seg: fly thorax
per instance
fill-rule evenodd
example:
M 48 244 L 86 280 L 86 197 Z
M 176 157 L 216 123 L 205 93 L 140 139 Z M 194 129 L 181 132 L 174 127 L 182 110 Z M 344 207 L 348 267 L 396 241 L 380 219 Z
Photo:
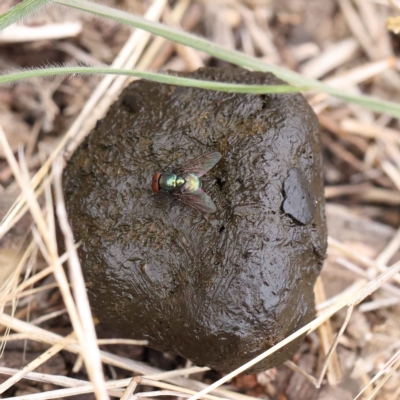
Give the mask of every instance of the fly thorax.
M 179 187 L 185 184 L 185 179 L 183 177 L 179 176 L 177 176 L 176 181 L 176 187 Z
M 201 187 L 201 182 L 199 178 L 196 175 L 192 174 L 188 174 L 184 176 L 184 179 L 185 183 L 183 187 L 183 190 L 189 192 L 193 192 L 197 190 Z
M 175 174 L 171 173 L 162 173 L 159 179 L 159 186 L 161 190 L 168 191 L 173 191 L 176 187 L 177 176 Z

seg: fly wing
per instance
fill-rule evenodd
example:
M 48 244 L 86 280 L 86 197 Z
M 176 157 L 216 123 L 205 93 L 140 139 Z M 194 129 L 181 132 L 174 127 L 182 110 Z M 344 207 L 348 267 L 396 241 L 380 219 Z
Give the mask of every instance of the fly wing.
M 200 188 L 194 192 L 190 192 L 176 193 L 175 194 L 180 201 L 189 206 L 203 213 L 212 213 L 216 211 L 216 207 L 214 203 L 208 195 Z
M 221 158 L 221 154 L 218 152 L 211 152 L 202 155 L 191 160 L 183 164 L 176 169 L 175 172 L 178 176 L 186 173 L 191 173 L 199 177 L 203 176 L 207 172 L 216 165 Z

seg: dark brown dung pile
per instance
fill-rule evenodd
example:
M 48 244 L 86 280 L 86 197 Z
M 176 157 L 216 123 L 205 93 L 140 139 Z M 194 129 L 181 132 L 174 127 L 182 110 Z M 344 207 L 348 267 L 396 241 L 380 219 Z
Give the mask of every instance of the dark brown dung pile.
M 314 304 L 313 287 L 325 256 L 326 244 L 321 153 L 317 118 L 301 94 L 271 95 L 231 94 L 138 81 L 131 84 L 73 156 L 65 172 L 64 183 L 68 211 L 77 242 L 81 240 L 80 255 L 93 309 L 100 321 L 126 337 L 148 340 L 152 347 L 182 355 L 198 365 L 205 365 L 222 372 L 231 371 L 277 343 L 313 318 Z M 186 206 L 171 196 L 151 193 L 151 176 L 157 171 L 168 171 L 190 159 L 210 151 L 219 151 L 223 158 L 204 178 L 203 187 L 216 204 L 218 212 L 206 216 Z M 205 68 L 187 75 L 191 78 L 252 84 L 280 84 L 280 80 L 270 74 L 251 72 L 237 68 Z M 290 358 L 299 347 L 301 338 L 254 367 L 252 371 L 265 370 Z

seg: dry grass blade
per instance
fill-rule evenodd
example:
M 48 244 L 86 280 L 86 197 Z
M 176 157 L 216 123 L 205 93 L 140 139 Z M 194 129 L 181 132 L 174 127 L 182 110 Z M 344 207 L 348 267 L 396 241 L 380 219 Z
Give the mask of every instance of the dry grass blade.
M 293 340 L 301 335 L 317 328 L 339 310 L 346 306 L 354 306 L 375 291 L 394 276 L 400 271 L 400 260 L 399 262 L 390 267 L 383 273 L 372 281 L 365 285 L 356 292 L 351 294 L 350 298 L 341 298 L 336 304 L 325 311 L 322 315 L 318 317 L 265 352 L 256 357 L 252 360 L 222 378 L 190 398 L 190 400 L 196 400 L 228 381 L 239 374 L 275 352 Z
M 148 341 L 146 340 L 142 340 L 124 339 L 97 339 L 97 343 L 100 345 L 108 344 L 106 345 L 115 344 L 124 344 L 131 345 L 144 346 L 148 345 Z
M 399 298 L 395 298 L 391 297 L 393 298 L 384 298 L 367 302 L 362 303 L 359 307 L 358 310 L 363 313 L 369 312 L 381 309 L 382 308 L 391 307 L 396 305 L 400 303 L 400 299 Z
M 388 272 L 388 267 L 377 262 L 368 257 L 361 254 L 356 253 L 350 248 L 332 237 L 328 237 L 328 244 L 333 248 L 339 250 L 349 258 L 357 261 L 366 267 L 371 268 L 376 271 L 384 272 Z M 394 274 L 393 279 L 396 283 L 400 283 L 400 276 Z
M 332 86 L 344 88 L 346 87 L 350 87 L 363 82 L 368 81 L 373 78 L 380 75 L 386 71 L 394 67 L 395 59 L 394 57 L 388 57 L 386 59 L 374 62 L 367 63 L 361 66 L 358 66 L 352 69 L 348 70 L 341 74 L 337 76 L 324 80 L 324 82 Z
M 73 234 L 67 219 L 67 214 L 64 202 L 62 187 L 62 173 L 63 161 L 60 156 L 54 164 L 53 169 L 55 194 L 56 200 L 56 211 L 60 228 L 64 237 L 66 247 L 68 256 L 68 262 L 70 273 L 71 284 L 73 288 L 75 300 L 79 306 L 77 309 L 82 324 L 83 332 L 85 336 L 85 348 L 91 360 L 91 368 L 93 368 L 93 383 L 100 388 L 105 385 L 97 339 L 90 307 L 80 263 L 74 242 Z M 103 389 L 103 394 L 98 393 L 99 398 L 103 398 L 106 392 Z
M 21 258 L 18 262 L 16 267 L 12 268 L 13 270 L 11 274 L 2 281 L 0 289 L 0 311 L 4 304 L 8 301 L 12 300 L 14 298 L 14 294 L 10 296 L 10 293 L 17 293 L 27 287 L 31 284 L 30 282 L 27 286 L 26 282 L 30 281 L 30 279 L 21 284 L 22 288 L 21 290 L 18 290 L 18 281 L 23 267 L 26 263 L 34 251 L 35 247 L 34 243 L 30 243 Z M 12 258 L 10 259 L 7 257 L 5 261 L 12 266 L 15 259 L 16 261 L 16 254 L 12 252 Z M 0 267 L 4 268 L 2 262 Z
M 163 66 L 168 69 L 165 64 L 169 58 L 173 55 L 175 48 L 174 44 L 161 37 L 157 36 L 153 41 L 141 58 L 138 64 L 138 69 L 147 69 L 156 70 Z M 187 10 L 188 3 L 185 1 L 179 1 L 171 12 L 171 16 L 173 19 L 181 24 L 184 30 L 190 30 L 198 23 L 202 15 L 202 10 L 200 4 L 194 4 L 189 8 Z M 178 57 L 177 61 L 181 61 Z M 174 69 L 180 70 L 176 68 L 170 68 Z
M 152 377 L 152 379 L 163 380 L 170 382 L 177 385 L 195 390 L 200 390 L 208 386 L 204 383 L 179 377 L 183 375 L 208 370 L 206 367 L 192 367 L 187 369 L 177 370 L 165 372 L 141 362 L 136 361 L 115 355 L 101 350 L 100 354 L 103 362 L 126 370 L 145 375 L 145 377 Z M 41 328 L 9 316 L 4 313 L 0 315 L 0 324 L 10 328 L 18 332 L 29 333 L 31 340 L 35 340 L 41 342 L 53 344 L 57 343 L 62 337 L 56 334 Z M 253 399 L 253 397 L 230 391 L 230 390 L 219 388 L 212 392 L 217 395 L 235 400 L 248 400 Z M 67 346 L 65 350 L 78 354 L 82 351 L 79 344 L 72 343 Z
M 90 384 L 90 382 L 62 376 L 53 375 L 33 372 L 29 372 L 24 375 L 24 379 L 33 380 L 33 381 L 49 383 L 60 386 L 65 387 L 71 387 L 84 386 Z M 19 370 L 13 368 L 9 368 L 0 366 L 0 374 L 11 375 L 13 376 L 19 372 Z
M 125 76 L 106 76 L 95 90 L 77 119 L 66 135 L 73 139 L 68 143 L 66 143 L 65 154 L 67 158 L 78 146 L 94 126 L 97 120 L 101 119 L 129 81 L 131 77 Z M 140 30 L 135 30 L 126 43 L 111 67 L 129 69 L 134 68 L 151 37 L 150 33 Z M 159 19 L 166 4 L 166 0 L 155 0 L 146 13 L 146 18 L 150 20 L 157 20 Z
M 360 293 L 356 296 L 354 298 L 348 305 L 354 305 L 358 304 L 374 292 L 384 284 L 382 283 L 388 282 L 392 278 L 398 274 L 400 270 L 400 261 L 390 267 L 384 272 L 373 280 L 368 283 Z
M 400 144 L 400 138 L 399 131 L 391 128 L 387 128 L 381 127 L 375 124 L 368 123 L 364 123 L 351 118 L 347 118 L 342 120 L 341 124 L 341 128 L 345 131 L 349 133 L 359 135 L 368 138 L 380 139 L 386 141 L 395 143 Z
M 40 373 L 34 373 L 30 372 L 25 374 L 24 378 L 42 382 L 52 383 L 53 384 L 66 387 L 71 387 L 86 386 L 90 385 L 90 382 L 66 377 Z M 197 373 L 204 371 L 209 369 L 205 367 L 191 367 L 179 370 L 171 371 L 148 376 L 146 382 L 150 382 L 150 376 L 152 377 L 151 382 L 153 386 L 159 384 L 154 382 L 160 378 L 164 379 L 170 377 L 174 377 Z M 17 370 L 12 368 L 0 367 L 0 373 L 8 375 L 13 375 L 19 372 Z M 136 379 L 135 381 L 136 383 L 139 377 L 117 381 L 124 386 L 129 385 L 132 379 Z
M 208 367 L 202 367 L 192 366 L 186 368 L 175 370 L 149 374 L 144 375 L 142 378 L 148 378 L 154 380 L 163 380 L 168 381 L 168 379 L 179 376 L 183 376 L 193 374 L 210 370 L 210 368 Z
M 398 190 L 400 191 L 400 173 L 398 169 L 391 163 L 388 161 L 382 161 L 381 166 L 383 170 L 392 181 Z
M 100 100 L 105 99 L 103 102 L 102 112 L 115 100 L 116 92 L 106 94 L 109 87 L 118 77 L 107 75 L 101 82 L 85 105 L 78 117 L 45 163 L 32 179 L 32 184 L 33 188 L 37 187 L 47 175 L 54 160 L 64 151 L 67 144 L 69 144 L 67 151 L 71 153 L 94 125 L 95 121 L 99 119 L 102 115 L 98 113 L 97 106 Z M 132 68 L 135 63 L 129 63 L 133 52 L 134 62 L 139 57 L 146 43 L 143 39 L 151 37 L 148 33 L 140 30 L 135 30 L 110 67 L 117 68 Z M 26 198 L 23 193 L 16 201 L 10 210 L 3 219 L 0 225 L 0 239 L 12 226 L 11 221 L 16 221 L 16 217 L 21 215 L 20 211 L 22 210 L 26 202 Z M 157 20 L 161 14 L 162 10 L 165 5 L 165 0 L 156 0 L 145 15 L 148 20 Z M 136 51 L 138 44 L 142 45 L 142 50 Z M 117 85 L 120 91 L 122 87 L 120 83 Z
M 43 270 L 31 277 L 21 284 L 13 291 L 8 294 L 3 296 L 4 297 L 0 297 L 0 304 L 11 300 L 25 289 L 30 286 L 49 275 L 50 274 L 54 271 L 54 269 L 51 265 Z
M 381 388 L 390 377 L 393 373 L 400 365 L 400 351 L 398 351 L 385 365 L 371 380 L 367 386 L 358 393 L 354 400 L 356 400 L 368 389 L 369 385 L 373 384 L 379 377 L 386 373 L 385 377 L 383 378 L 365 400 L 372 400 L 378 393 Z
M 120 400 L 128 400 L 130 397 L 134 392 L 137 386 L 137 382 L 132 378 L 122 396 Z
M 38 325 L 44 322 L 57 317 L 63 315 L 67 313 L 67 311 L 64 307 L 64 309 L 59 310 L 43 315 L 42 316 L 35 319 L 31 320 L 31 324 L 36 325 Z
M 179 392 L 167 390 L 161 390 L 163 391 L 144 392 L 136 394 L 131 397 L 132 400 L 138 399 L 142 397 L 149 397 L 168 396 L 175 396 L 179 398 L 179 397 L 188 398 L 190 397 L 190 395 L 184 394 Z
M 399 34 L 400 32 L 400 17 L 390 17 L 392 18 L 388 18 L 386 23 L 387 29 L 391 31 L 396 34 Z
M 389 372 L 387 372 L 385 377 L 378 384 L 366 400 L 371 400 L 376 397 L 383 386 L 392 375 L 400 366 L 400 361 L 399 352 L 396 356 L 397 360 L 395 364 L 390 368 Z
M 336 304 L 343 297 L 347 297 L 351 296 L 352 293 L 354 293 L 360 289 L 367 281 L 368 280 L 358 280 L 351 284 L 350 286 L 343 290 L 338 294 L 330 298 L 323 303 L 317 305 L 316 310 L 317 308 L 317 314 L 318 316 L 323 315 L 324 311 L 328 309 Z
M 335 260 L 337 264 L 344 267 L 358 276 L 363 277 L 367 281 L 376 275 L 375 271 L 367 270 L 365 270 L 359 267 L 346 259 L 339 257 Z M 397 287 L 389 283 L 385 283 L 382 287 L 384 289 L 399 298 L 400 298 L 400 289 Z
M 36 359 L 27 365 L 10 378 L 0 385 L 0 393 L 4 393 L 8 389 L 17 382 L 24 377 L 25 374 L 32 371 L 46 361 L 66 347 L 73 339 L 75 335 L 72 333 L 64 338 L 54 345 L 48 350 Z
M 332 359 L 336 354 L 335 351 L 337 346 L 339 342 L 340 337 L 342 336 L 347 326 L 353 311 L 354 306 L 350 306 L 348 310 L 347 311 L 346 317 L 338 334 L 335 340 L 331 346 L 328 353 L 327 354 L 321 373 L 316 386 L 318 389 L 321 385 L 322 381 Z M 337 359 L 336 362 L 338 362 Z
M 167 383 L 161 382 L 150 378 L 152 377 L 134 377 L 136 378 L 132 378 L 137 382 L 138 385 L 144 385 L 153 386 L 162 389 L 174 391 L 179 392 L 177 393 L 192 395 L 196 393 L 195 391 Z M 207 394 L 203 397 L 210 400 L 219 400 L 222 398 Z
M 41 287 L 36 288 L 17 293 L 14 293 L 9 295 L 4 298 L 6 303 L 7 302 L 11 302 L 21 298 L 27 297 L 32 295 L 38 293 L 58 287 L 57 283 L 52 283 L 50 284 L 41 286 Z
M 13 397 L 14 400 L 47 400 L 67 397 L 81 394 L 92 393 L 95 389 L 92 384 L 89 385 L 76 387 L 65 389 L 61 389 L 38 393 Z M 114 382 L 111 384 L 107 382 L 107 389 L 120 388 L 126 386 L 125 382 Z
M 68 379 L 54 379 L 48 375 L 42 374 L 28 374 L 29 379 L 43 380 L 64 386 L 72 386 L 67 389 L 60 389 L 47 392 L 17 397 L 13 399 L 40 400 L 58 398 L 93 392 L 94 388 L 92 383 L 76 380 Z M 172 391 L 176 394 L 189 397 L 190 395 L 195 393 L 195 391 L 187 389 L 177 386 L 147 378 L 141 377 L 137 377 L 130 379 L 124 379 L 106 382 L 107 390 L 112 389 L 128 387 L 134 388 L 134 382 L 138 385 L 147 385 L 160 388 L 161 389 Z M 219 400 L 222 398 L 210 395 L 207 395 L 203 398 L 210 400 Z M 180 370 L 182 375 L 190 371 L 190 369 Z M 16 370 L 5 369 L 4 373 L 10 373 Z M 248 399 L 252 399 L 250 396 Z
M 18 333 L 16 334 L 9 334 L 5 336 L 0 336 L 0 342 L 4 343 L 6 341 L 8 342 L 13 341 L 29 339 L 30 338 L 28 334 Z
M 333 336 L 332 331 L 332 327 L 329 319 L 318 328 L 318 332 L 321 342 L 321 346 L 323 353 L 326 358 L 325 365 L 327 366 L 328 374 L 328 380 L 331 385 L 337 385 L 341 380 L 342 374 L 336 351 L 332 350 Z M 323 284 L 321 277 L 318 277 L 314 289 L 316 305 L 320 304 L 326 300 L 325 292 Z M 317 384 L 317 387 L 319 387 L 325 374 L 325 370 L 323 369 Z
M 353 38 L 349 38 L 330 46 L 322 53 L 304 64 L 301 68 L 301 72 L 306 76 L 312 78 L 320 78 L 329 72 L 335 69 L 353 57 L 359 46 L 357 42 Z
M 369 35 L 360 17 L 350 1 L 351 0 L 338 0 L 339 4 L 346 19 L 348 25 L 350 29 L 361 45 L 363 49 L 368 55 L 371 59 L 375 58 L 376 51 L 374 51 L 374 44 Z
M 376 258 L 376 263 L 386 265 L 391 259 L 393 257 L 400 247 L 400 228 L 399 228 L 396 233 L 391 240 L 387 245 Z
M 324 322 L 340 309 L 346 306 L 347 302 L 351 300 L 351 295 L 350 298 L 343 298 L 336 304 L 326 311 L 320 316 L 283 340 L 265 352 L 256 357 L 252 360 L 222 378 L 190 398 L 192 400 L 196 400 L 223 384 L 227 382 L 239 374 L 280 349 L 298 337 L 306 333 L 316 329 Z
M 313 376 L 309 374 L 303 369 L 296 365 L 293 361 L 288 360 L 283 364 L 285 365 L 292 370 L 302 375 L 303 376 L 310 382 L 315 386 L 317 386 L 317 379 Z
M 204 67 L 204 64 L 196 50 L 182 45 L 177 43 L 175 46 L 178 53 L 184 61 L 189 71 L 195 70 L 199 68 Z M 167 23 L 171 26 L 177 28 L 181 28 L 178 22 L 168 8 L 166 8 L 164 18 Z M 184 0 L 185 8 L 188 8 L 189 4 L 189 0 Z
M 19 168 L 15 158 L 9 146 L 2 128 L 0 126 L 0 141 L 14 175 L 26 199 L 32 215 L 45 244 L 48 255 L 54 268 L 54 274 L 58 284 L 68 311 L 76 334 L 82 346 L 83 354 L 89 375 L 97 384 L 95 390 L 97 398 L 108 399 L 108 395 L 104 387 L 104 379 L 102 374 L 101 377 L 96 376 L 92 366 L 92 361 L 91 356 L 87 351 L 85 337 L 82 325 L 70 291 L 67 279 L 58 255 L 56 240 L 54 233 L 54 227 L 49 229 L 33 191 L 29 179 L 29 175 L 23 164 L 21 170 Z M 22 152 L 19 159 L 23 160 Z M 53 214 L 51 212 L 49 218 Z
M 367 202 L 376 203 L 381 203 L 389 205 L 400 205 L 400 192 L 388 189 L 384 189 L 378 188 L 367 183 L 362 183 L 360 184 L 354 184 L 334 186 L 325 186 L 325 197 L 328 199 L 344 196 L 352 195 L 363 201 Z
M 48 266 L 41 271 L 37 273 L 30 278 L 23 282 L 12 291 L 11 292 L 0 297 L 0 304 L 10 301 L 16 297 L 20 293 L 26 289 L 27 287 L 31 286 L 55 271 L 53 266 Z M 32 242 L 28 247 L 25 253 L 20 262 L 21 266 L 25 263 L 26 259 L 26 255 L 29 254 L 33 250 L 34 242 Z M 67 255 L 66 253 L 61 256 L 59 260 L 62 265 L 67 259 Z M 19 272 L 19 267 L 17 267 L 16 271 Z
M 52 24 L 48 24 L 44 26 L 33 27 L 17 25 L 13 25 L 0 33 L 0 43 L 7 43 L 22 42 L 42 40 L 51 40 L 72 37 L 74 37 L 80 34 L 82 30 L 82 24 L 79 22 L 66 22 L 68 23 Z
M 398 400 L 400 389 L 395 386 L 398 379 L 400 326 L 396 313 L 400 303 L 400 274 L 397 262 L 400 256 L 400 146 L 399 121 L 386 115 L 369 111 L 322 93 L 305 93 L 320 120 L 322 149 L 328 153 L 324 166 L 327 201 L 326 212 L 330 236 L 327 260 L 321 274 L 325 289 L 319 279 L 315 287 L 316 319 L 259 357 L 267 357 L 299 336 L 317 329 L 319 336 L 312 334 L 292 361 L 262 374 L 235 377 L 226 388 L 218 386 L 251 365 L 247 364 L 210 386 L 203 383 L 215 373 L 201 374 L 209 368 L 193 367 L 168 371 L 153 367 L 164 364 L 153 353 L 136 347 L 148 342 L 126 339 L 96 339 L 82 277 L 62 199 L 60 155 L 69 157 L 131 79 L 113 76 L 83 78 L 77 75 L 67 79 L 18 84 L 0 91 L 0 120 L 7 135 L 17 137 L 4 114 L 17 115 L 27 128 L 29 140 L 19 138 L 11 147 L 14 154 L 24 143 L 25 153 L 20 153 L 18 164 L 9 152 L 6 160 L 0 143 L 0 214 L 5 215 L 0 227 L 0 237 L 7 244 L 0 249 L 0 353 L 5 348 L 3 365 L 11 365 L 15 352 L 25 352 L 29 363 L 21 370 L 0 366 L 5 393 L 20 399 L 41 400 L 74 396 L 93 397 L 99 386 L 94 379 L 107 370 L 112 378 L 102 388 L 104 394 L 125 400 L 143 397 L 155 398 L 167 395 L 179 398 L 198 398 L 200 390 L 207 399 L 255 400 L 249 394 L 259 397 L 308 399 L 315 397 L 338 398 L 352 397 L 364 387 L 358 398 Z M 322 79 L 323 83 L 355 95 L 366 94 L 397 102 L 400 86 L 400 62 L 396 55 L 396 37 L 388 33 L 386 26 L 395 32 L 400 30 L 400 17 L 395 17 L 400 0 L 338 0 L 337 7 L 331 2 L 243 0 L 213 1 L 178 0 L 169 4 L 167 0 L 120 0 L 117 5 L 121 10 L 144 15 L 147 19 L 218 40 L 259 59 Z M 221 65 L 209 55 L 137 29 L 89 18 L 76 11 L 54 17 L 52 7 L 24 25 L 16 24 L 0 34 L 0 63 L 2 68 L 27 67 L 43 62 L 72 62 L 131 69 L 188 71 L 203 65 Z M 57 253 L 53 201 L 50 191 L 54 178 L 69 249 L 61 258 Z M 76 359 L 72 372 L 89 373 L 82 380 L 63 377 L 68 358 Z M 69 260 L 76 273 L 71 287 L 61 271 L 61 265 Z M 24 243 L 16 250 L 4 247 L 17 245 L 13 235 L 24 225 Z M 342 326 L 333 331 L 337 323 L 330 317 L 341 308 L 347 313 Z M 97 355 L 97 373 L 89 364 L 93 348 Z M 40 368 L 49 373 L 28 372 L 50 357 Z M 1 14 L 13 0 L 4 0 L 0 5 Z M 18 194 L 12 187 L 18 186 L 12 175 L 17 177 L 21 190 Z M 38 149 L 45 148 L 47 160 L 40 156 Z M 103 323 L 95 328 L 103 338 Z M 76 338 L 64 338 L 72 329 Z M 56 353 L 61 346 L 66 357 L 62 357 Z M 106 351 L 97 349 L 101 345 L 111 345 Z M 343 209 L 330 214 L 331 206 Z M 69 317 L 73 327 L 64 325 Z M 83 299 L 86 309 L 78 309 Z M 194 380 L 187 377 L 199 372 Z M 386 112 L 383 100 L 380 110 Z

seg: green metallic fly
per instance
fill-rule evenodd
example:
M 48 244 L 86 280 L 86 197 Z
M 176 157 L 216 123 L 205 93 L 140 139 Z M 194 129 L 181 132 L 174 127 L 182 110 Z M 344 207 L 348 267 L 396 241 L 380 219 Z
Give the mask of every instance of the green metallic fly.
M 173 194 L 179 200 L 185 204 L 203 213 L 212 213 L 216 211 L 216 206 L 209 196 L 202 190 L 200 177 L 204 175 L 218 163 L 221 158 L 221 154 L 217 152 L 210 152 L 195 158 L 183 164 L 170 173 L 154 173 L 152 180 L 152 189 L 156 194 L 160 191 Z

